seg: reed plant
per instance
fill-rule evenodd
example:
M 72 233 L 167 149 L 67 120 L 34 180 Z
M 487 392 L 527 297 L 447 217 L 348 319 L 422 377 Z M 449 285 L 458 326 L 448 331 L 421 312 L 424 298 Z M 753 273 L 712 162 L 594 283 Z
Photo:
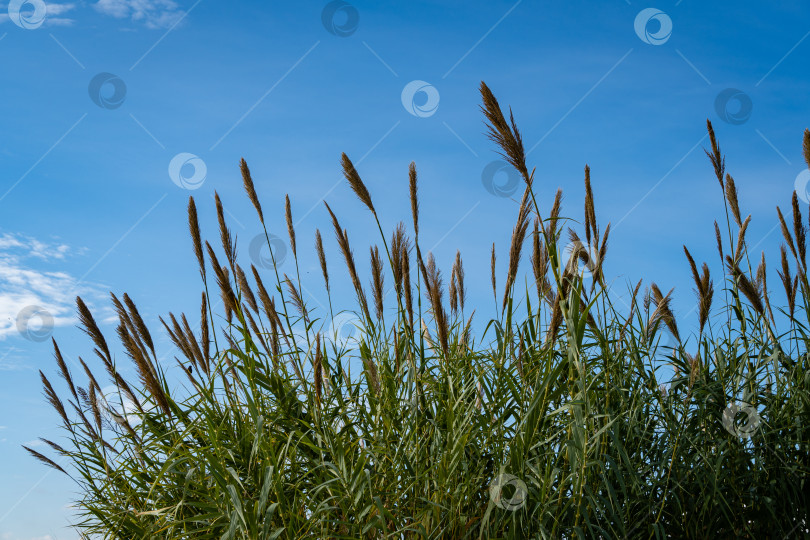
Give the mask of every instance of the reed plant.
M 446 276 L 432 254 L 421 252 L 418 177 L 414 163 L 409 168 L 410 223 L 384 232 L 371 194 L 348 155 L 341 156 L 343 175 L 380 230 L 379 244 L 370 248 L 371 283 L 364 286 L 349 236 L 331 207 L 325 205 L 343 261 L 327 261 L 320 230 L 314 238 L 330 311 L 313 309 L 303 298 L 298 262 L 299 247 L 289 197 L 284 207 L 295 272 L 241 267 L 220 198 L 216 197 L 220 247 L 203 240 L 193 197 L 187 215 L 203 288 L 199 315 L 171 314 L 160 322 L 179 352 L 178 371 L 159 360 L 151 332 L 128 295 L 110 297 L 119 319 L 114 348 L 81 298 L 77 299 L 79 319 L 105 372 L 95 372 L 82 360 L 83 373 L 72 373 L 54 341 L 61 391 L 41 372 L 45 395 L 65 427 L 65 441 L 46 441 L 51 457 L 27 447 L 36 459 L 70 476 L 78 485 L 75 528 L 86 538 L 266 539 L 271 538 L 806 538 L 810 524 L 810 377 L 806 227 L 796 192 L 787 210 L 776 209 L 784 241 L 774 280 L 745 237 L 752 216 L 745 216 L 710 122 L 708 156 L 725 205 L 725 216 L 714 226 L 719 261 L 696 261 L 685 245 L 683 268 L 695 281 L 697 328 L 681 328 L 672 310 L 673 290 L 653 282 L 626 283 L 625 291 L 604 273 L 611 226 L 600 223 L 587 166 L 583 216 L 563 217 L 562 193 L 535 182 L 516 123 L 483 82 L 480 88 L 488 135 L 524 180 L 504 276 L 496 276 L 493 245 L 491 285 L 498 315 L 475 326 L 460 252 Z M 356 300 L 357 335 L 349 341 L 334 331 L 331 274 L 345 265 Z M 248 165 L 241 160 L 244 187 L 270 244 L 270 234 Z M 123 361 L 133 364 L 138 380 L 127 380 L 120 372 Z M 810 167 L 810 132 L 804 131 L 804 155 Z

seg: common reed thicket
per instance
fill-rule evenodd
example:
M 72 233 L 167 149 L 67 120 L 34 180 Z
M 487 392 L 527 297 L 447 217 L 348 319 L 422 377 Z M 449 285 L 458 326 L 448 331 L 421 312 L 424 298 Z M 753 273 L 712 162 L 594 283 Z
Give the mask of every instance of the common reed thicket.
M 515 120 L 482 82 L 481 91 L 488 135 L 525 182 L 511 239 L 506 276 L 496 276 L 493 245 L 491 286 L 499 315 L 476 337 L 461 254 L 457 255 L 447 278 L 432 254 L 421 251 L 419 229 L 419 183 L 415 165 L 408 169 L 412 224 L 384 232 L 371 194 L 348 156 L 341 156 L 343 174 L 380 229 L 379 245 L 370 247 L 372 282 L 364 286 L 349 236 L 330 206 L 326 206 L 343 261 L 327 260 L 320 230 L 314 240 L 329 302 L 329 313 L 309 307 L 302 297 L 297 253 L 309 243 L 296 235 L 289 198 L 285 202 L 286 225 L 296 270 L 291 275 L 240 266 L 219 196 L 216 200 L 220 248 L 202 239 L 194 199 L 188 206 L 190 232 L 204 290 L 198 315 L 168 315 L 162 325 L 181 355 L 182 391 L 158 359 L 152 336 L 131 298 L 114 296 L 119 346 L 138 373 L 138 381 L 121 376 L 121 362 L 86 305 L 78 298 L 79 319 L 105 372 L 72 373 L 54 342 L 57 365 L 65 387 L 60 394 L 43 373 L 44 392 L 66 429 L 64 442 L 46 441 L 52 458 L 27 448 L 36 458 L 77 481 L 76 529 L 89 538 L 346 538 L 805 538 L 810 518 L 810 381 L 807 322 L 810 311 L 805 217 L 795 192 L 788 210 L 777 210 L 784 242 L 774 278 L 763 256 L 748 249 L 746 218 L 711 124 L 708 154 L 727 211 L 713 229 L 719 261 L 696 261 L 685 245 L 683 270 L 694 278 L 698 328 L 680 328 L 671 306 L 673 290 L 652 282 L 628 283 L 629 305 L 616 302 L 602 264 L 609 252 L 610 225 L 601 224 L 586 167 L 584 219 L 563 217 L 562 192 L 535 183 Z M 355 298 L 360 337 L 350 342 L 330 333 L 333 285 L 329 276 L 347 269 Z M 271 243 L 262 207 L 246 162 L 240 164 L 246 192 Z M 810 167 L 810 132 L 804 132 L 804 155 Z M 222 312 L 214 313 L 214 294 L 221 296 Z M 543 214 L 537 200 L 554 201 Z M 521 264 L 530 269 L 525 287 Z

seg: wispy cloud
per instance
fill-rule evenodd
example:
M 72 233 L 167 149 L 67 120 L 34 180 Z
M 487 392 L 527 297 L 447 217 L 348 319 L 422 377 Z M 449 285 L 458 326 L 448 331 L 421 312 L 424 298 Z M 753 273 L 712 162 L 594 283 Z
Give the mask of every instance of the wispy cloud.
M 168 28 L 172 26 L 183 17 L 184 13 L 173 0 L 99 0 L 94 6 L 97 11 L 116 18 L 129 18 L 134 22 L 142 23 L 148 28 Z
M 26 310 L 32 311 L 34 306 L 53 327 L 69 325 L 75 323 L 74 308 L 74 299 L 77 294 L 88 295 L 92 297 L 100 296 L 100 288 L 94 285 L 83 284 L 75 277 L 65 272 L 42 269 L 47 263 L 61 261 L 72 255 L 82 254 L 84 250 L 71 248 L 65 244 L 44 242 L 24 235 L 5 233 L 0 235 L 0 341 L 10 337 L 19 335 L 19 319 Z M 16 363 L 5 358 L 0 364 L 0 369 L 8 369 Z M 0 356 L 8 356 L 8 351 Z M 37 322 L 42 322 L 41 316 Z
M 44 2 L 46 6 L 46 16 L 42 26 L 72 26 L 76 20 L 62 16 L 75 9 L 77 4 L 71 3 L 60 3 Z M 0 3 L 0 24 L 11 21 L 8 12 L 8 3 Z

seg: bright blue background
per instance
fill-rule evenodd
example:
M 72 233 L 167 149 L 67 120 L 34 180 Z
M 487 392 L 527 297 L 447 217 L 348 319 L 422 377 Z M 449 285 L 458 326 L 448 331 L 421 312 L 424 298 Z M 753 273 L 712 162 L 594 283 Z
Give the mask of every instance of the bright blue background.
M 73 326 L 70 284 L 84 277 L 79 289 L 103 320 L 111 314 L 105 294 L 128 292 L 140 307 L 169 362 L 174 354 L 156 318 L 170 311 L 198 314 L 199 280 L 187 233 L 185 208 L 191 192 L 197 198 L 205 235 L 216 241 L 213 192 L 222 195 L 244 259 L 260 225 L 242 191 L 237 162 L 243 155 L 250 164 L 270 227 L 284 239 L 283 196 L 291 196 L 307 302 L 315 307 L 326 299 L 312 244 L 316 226 L 322 229 L 335 287 L 347 291 L 348 283 L 321 200 L 324 195 L 347 229 L 367 283 L 367 245 L 379 241 L 371 216 L 341 180 L 338 157 L 343 150 L 356 162 L 388 231 L 400 220 L 410 223 L 406 166 L 414 159 L 420 174 L 422 247 L 433 250 L 447 277 L 456 248 L 464 255 L 470 299 L 480 323 L 494 314 L 489 281 L 489 248 L 497 243 L 501 287 L 519 191 L 510 198 L 493 196 L 482 186 L 482 170 L 498 156 L 484 134 L 477 84 L 484 79 L 504 106 L 512 105 L 528 150 L 541 140 L 529 157 L 541 203 L 546 210 L 557 187 L 565 188 L 564 214 L 581 220 L 583 166 L 591 165 L 599 224 L 614 223 L 606 267 L 620 292 L 641 277 L 675 290 L 674 305 L 684 334 L 694 327 L 694 295 L 681 245 L 687 243 L 696 259 L 709 261 L 719 289 L 722 275 L 714 245 L 712 220 L 722 218 L 722 197 L 704 152 L 706 117 L 712 120 L 738 186 L 743 214 L 753 214 L 748 241 L 771 254 L 769 282 L 776 289 L 776 205 L 788 206 L 796 177 L 802 171 L 801 134 L 810 124 L 810 8 L 804 3 L 662 1 L 654 5 L 672 19 L 673 33 L 663 45 L 646 44 L 634 31 L 634 18 L 648 4 L 631 1 L 353 2 L 360 19 L 356 32 L 345 38 L 330 34 L 321 22 L 325 2 L 237 2 L 145 0 L 142 17 L 128 9 L 134 0 L 51 4 L 52 17 L 35 31 L 0 20 L 0 234 L 0 304 L 5 326 L 0 347 L 0 539 L 77 538 L 66 526 L 74 484 L 31 460 L 20 447 L 41 436 L 58 439 L 57 416 L 42 400 L 37 369 L 57 381 L 49 343 L 26 340 L 13 328 L 17 311 L 26 305 L 26 283 L 44 284 L 34 298 L 59 315 L 53 334 L 69 359 L 92 358 L 90 342 Z M 173 184 L 166 169 L 179 152 L 195 153 L 208 165 L 202 188 L 189 192 Z M 88 95 L 88 83 L 99 72 L 115 73 L 127 86 L 125 102 L 112 111 L 96 106 Z M 436 113 L 422 119 L 406 112 L 400 91 L 414 79 L 431 83 L 441 96 Z M 740 89 L 754 104 L 750 118 L 737 125 L 722 121 L 715 109 L 715 97 L 728 87 Z M 338 305 L 352 307 L 350 293 L 337 292 Z M 63 250 L 37 249 L 35 241 Z M 112 341 L 115 325 L 103 325 Z M 283 270 L 295 271 L 289 256 Z

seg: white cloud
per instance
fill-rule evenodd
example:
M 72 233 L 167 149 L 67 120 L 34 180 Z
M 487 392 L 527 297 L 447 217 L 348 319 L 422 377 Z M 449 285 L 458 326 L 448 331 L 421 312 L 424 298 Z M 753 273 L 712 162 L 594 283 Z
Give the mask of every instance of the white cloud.
M 172 0 L 100 0 L 93 6 L 100 12 L 116 18 L 129 18 L 133 21 L 142 23 L 149 28 L 167 28 L 173 26 L 184 16 L 185 12 L 179 9 L 177 4 Z
M 75 9 L 76 5 L 72 3 L 65 3 L 61 4 L 49 2 L 45 2 L 46 8 L 46 14 L 43 26 L 70 26 L 74 24 L 76 20 L 61 16 Z M 7 9 L 8 11 L 8 3 L 1 3 L 0 8 L 0 24 L 11 21 Z
M 48 328 L 43 328 L 44 332 L 37 332 L 45 325 L 56 327 L 75 324 L 74 301 L 76 295 L 99 296 L 100 291 L 97 286 L 85 284 L 66 272 L 41 269 L 42 263 L 61 262 L 68 256 L 84 252 L 60 243 L 47 243 L 22 235 L 5 233 L 0 236 L 0 341 L 13 336 L 18 338 L 20 325 L 31 330 L 28 335 L 47 340 Z M 0 355 L 0 370 L 15 366 L 12 353 L 21 349 L 12 347 Z M 37 268 L 30 265 L 32 258 L 37 262 Z M 10 361 L 5 359 L 12 354 Z

